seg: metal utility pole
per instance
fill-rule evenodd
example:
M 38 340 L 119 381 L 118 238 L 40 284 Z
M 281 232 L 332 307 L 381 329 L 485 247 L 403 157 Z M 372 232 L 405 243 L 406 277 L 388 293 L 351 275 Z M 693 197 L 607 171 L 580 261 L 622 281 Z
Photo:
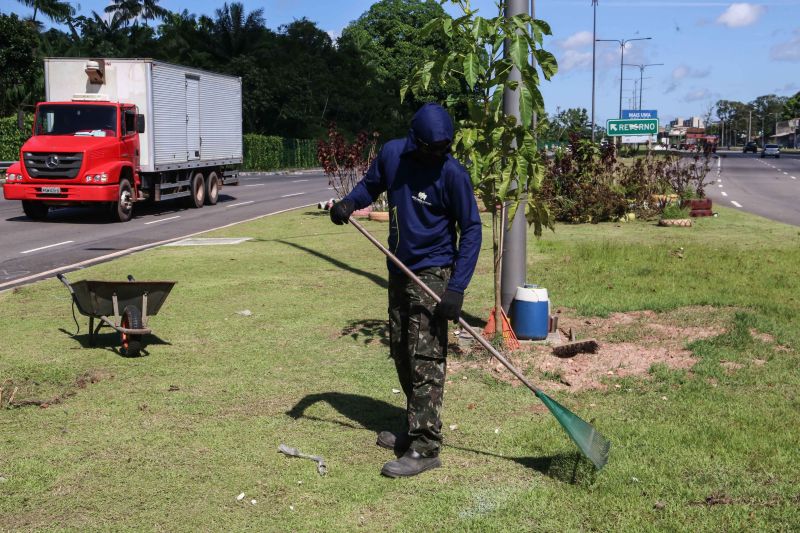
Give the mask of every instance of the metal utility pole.
M 622 39 L 596 39 L 596 42 L 615 42 L 619 43 L 621 49 L 620 72 L 620 84 L 619 111 L 618 118 L 621 118 L 622 104 L 623 80 L 624 55 L 625 45 L 630 42 L 636 41 L 651 40 L 653 37 L 648 37 L 644 38 Z
M 752 110 L 749 110 L 748 129 L 748 133 L 747 142 L 751 142 L 751 137 L 752 117 Z
M 639 105 L 638 109 L 641 110 L 642 108 L 642 90 L 644 77 L 643 75 L 646 68 L 654 66 L 661 66 L 665 65 L 660 63 L 658 64 L 625 64 L 625 66 L 640 68 L 640 75 L 639 98 Z
M 597 10 L 598 0 L 592 0 L 593 10 L 593 31 L 592 80 L 592 104 L 591 127 L 591 138 L 593 143 L 595 140 L 595 100 L 596 66 L 596 36 L 597 16 L 596 18 Z
M 527 223 L 523 209 L 518 209 L 510 228 L 503 238 L 501 266 L 501 305 L 504 310 L 508 311 L 516 293 L 517 287 L 522 286 L 526 283 L 527 251 Z M 506 88 L 503 97 L 504 114 L 514 116 L 520 121 L 520 92 L 519 88 L 513 91 Z M 507 19 L 520 14 L 530 14 L 529 7 L 533 9 L 533 1 L 529 4 L 527 0 L 507 0 L 505 4 L 505 15 Z M 521 72 L 514 66 L 508 78 L 509 82 L 516 81 L 521 84 Z M 504 209 L 505 214 L 502 231 L 509 227 L 507 216 L 508 210 Z M 510 41 L 506 40 L 504 52 L 507 57 L 510 53 Z M 521 202 L 528 201 L 524 190 L 523 191 Z M 518 180 L 515 186 L 520 187 Z

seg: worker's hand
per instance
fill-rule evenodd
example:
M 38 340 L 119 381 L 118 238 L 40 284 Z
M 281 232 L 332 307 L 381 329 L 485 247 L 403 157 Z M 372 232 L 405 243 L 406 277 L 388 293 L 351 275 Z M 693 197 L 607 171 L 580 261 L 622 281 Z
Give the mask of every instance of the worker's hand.
M 330 209 L 330 216 L 331 220 L 334 224 L 341 225 L 348 222 L 349 218 L 355 209 L 355 204 L 353 200 L 347 199 L 343 199 L 332 205 Z
M 457 322 L 460 316 L 461 310 L 463 303 L 463 294 L 449 289 L 445 291 L 445 292 L 435 310 L 435 315 L 440 318 Z

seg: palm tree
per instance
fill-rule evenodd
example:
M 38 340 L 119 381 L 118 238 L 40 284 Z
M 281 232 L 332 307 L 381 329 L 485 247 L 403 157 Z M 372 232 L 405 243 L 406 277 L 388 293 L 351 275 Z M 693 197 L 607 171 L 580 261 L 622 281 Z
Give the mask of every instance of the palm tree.
M 40 12 L 54 22 L 63 22 L 69 19 L 75 15 L 75 9 L 71 6 L 69 2 L 57 0 L 17 0 L 22 4 L 34 10 L 31 20 L 35 25 L 37 14 Z
M 123 21 L 126 27 L 132 21 L 136 22 L 136 19 L 142 14 L 142 6 L 139 0 L 114 0 L 114 3 L 106 7 L 104 11 Z
M 213 22 L 213 31 L 219 39 L 220 47 L 219 55 L 226 59 L 231 59 L 261 46 L 261 33 L 265 28 L 265 21 L 263 15 L 263 9 L 258 9 L 246 14 L 243 4 L 239 2 L 234 2 L 230 4 L 225 3 L 222 8 L 215 10 L 216 18 Z
M 147 25 L 147 20 L 163 19 L 169 12 L 168 10 L 158 5 L 160 0 L 141 0 L 141 14 L 146 27 Z

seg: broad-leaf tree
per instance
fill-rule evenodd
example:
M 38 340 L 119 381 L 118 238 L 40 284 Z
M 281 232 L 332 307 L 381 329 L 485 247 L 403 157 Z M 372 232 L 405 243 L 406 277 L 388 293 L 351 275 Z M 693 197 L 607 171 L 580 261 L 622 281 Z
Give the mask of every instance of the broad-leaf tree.
M 431 86 L 446 87 L 451 79 L 463 80 L 470 89 L 470 96 L 465 99 L 461 94 L 449 94 L 447 106 L 466 105 L 466 116 L 458 121 L 453 147 L 456 157 L 466 165 L 477 193 L 493 217 L 493 237 L 496 323 L 497 333 L 501 333 L 500 270 L 501 259 L 502 211 L 507 205 L 508 221 L 513 221 L 519 208 L 523 208 L 528 224 L 533 226 L 536 235 L 541 236 L 543 228 L 553 228 L 553 218 L 548 207 L 539 194 L 544 177 L 545 169 L 532 128 L 534 114 L 544 114 L 544 103 L 539 87 L 541 74 L 548 80 L 558 71 L 554 55 L 542 49 L 543 36 L 551 33 L 549 25 L 524 14 L 507 19 L 503 16 L 504 2 L 498 3 L 498 14 L 491 18 L 484 18 L 471 8 L 470 0 L 448 0 L 459 8 L 462 14 L 459 18 L 440 17 L 427 24 L 422 33 L 442 35 L 447 45 L 436 59 L 419 62 L 401 91 L 401 98 L 428 91 Z M 521 120 L 503 112 L 503 96 L 505 91 L 515 91 L 519 96 Z M 509 79 L 514 67 L 521 72 L 522 83 Z M 530 64 L 531 54 L 535 58 L 538 69 Z M 503 49 L 507 41 L 507 54 Z

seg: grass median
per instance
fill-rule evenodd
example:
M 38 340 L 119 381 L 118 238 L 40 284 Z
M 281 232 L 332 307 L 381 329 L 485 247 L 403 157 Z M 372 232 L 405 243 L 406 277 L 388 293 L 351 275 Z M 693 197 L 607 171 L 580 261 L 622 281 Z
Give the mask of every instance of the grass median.
M 528 390 L 480 367 L 485 353 L 452 354 L 445 399 L 443 467 L 412 479 L 390 481 L 377 473 L 390 454 L 374 445 L 376 431 L 399 426 L 404 406 L 387 352 L 385 260 L 353 228 L 333 226 L 322 212 L 301 210 L 214 232 L 213 237 L 252 237 L 236 246 L 162 247 L 73 273 L 70 279 L 169 279 L 179 281 L 160 314 L 150 321 L 155 333 L 143 357 L 133 359 L 116 354 L 117 335 L 104 333 L 97 348 L 87 347 L 85 318 L 75 339 L 68 292 L 53 279 L 0 294 L 0 380 L 4 380 L 3 407 L 17 388 L 11 407 L 0 411 L 0 523 L 3 529 L 341 531 L 411 530 L 540 531 L 617 530 L 792 530 L 800 526 L 799 388 L 800 234 L 799 229 L 723 208 L 719 219 L 698 220 L 693 228 L 660 228 L 649 222 L 566 226 L 529 243 L 528 280 L 545 286 L 566 320 L 586 328 L 615 316 L 639 317 L 610 329 L 599 340 L 610 353 L 622 345 L 647 347 L 649 322 L 666 319 L 714 331 L 683 346 L 695 364 L 681 368 L 658 362 L 640 376 L 614 372 L 575 393 L 559 373 L 541 370 L 541 351 L 514 355 L 528 374 L 560 401 L 593 424 L 613 442 L 609 465 L 594 473 L 555 422 Z M 491 249 L 485 248 L 464 306 L 468 316 L 485 317 L 491 302 Z M 319 477 L 312 462 L 278 454 L 280 442 L 326 458 L 330 473 Z M 386 225 L 367 223 L 368 229 L 385 239 Z

